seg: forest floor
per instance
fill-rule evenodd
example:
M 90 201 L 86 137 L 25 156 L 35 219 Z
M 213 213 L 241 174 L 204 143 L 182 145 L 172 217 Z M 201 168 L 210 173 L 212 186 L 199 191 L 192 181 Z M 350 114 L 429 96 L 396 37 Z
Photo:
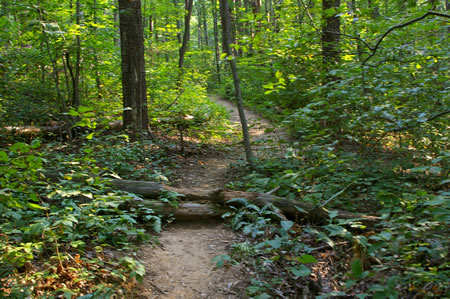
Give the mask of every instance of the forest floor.
M 214 221 L 194 221 L 183 223 L 173 223 L 159 235 L 160 246 L 147 245 L 142 247 L 138 253 L 138 258 L 146 268 L 146 276 L 139 292 L 140 298 L 240 298 L 245 297 L 245 291 L 249 278 L 246 270 L 239 266 L 217 268 L 212 258 L 228 253 L 232 244 L 243 240 L 243 236 L 233 232 L 222 224 L 220 220 Z M 212 189 L 225 187 L 232 177 L 229 166 L 244 158 L 244 152 L 242 144 L 229 139 L 220 150 L 209 150 L 193 155 L 188 156 L 181 161 L 176 173 L 175 185 L 179 187 Z M 265 130 L 271 128 L 271 123 L 252 111 L 246 110 L 246 114 L 250 129 L 252 140 L 277 140 L 285 134 L 274 132 L 266 133 Z M 229 110 L 231 124 L 230 133 L 235 134 L 240 130 L 239 114 L 234 104 L 218 97 L 214 97 L 215 101 Z M 260 146 L 253 149 L 256 154 L 262 154 L 264 149 Z

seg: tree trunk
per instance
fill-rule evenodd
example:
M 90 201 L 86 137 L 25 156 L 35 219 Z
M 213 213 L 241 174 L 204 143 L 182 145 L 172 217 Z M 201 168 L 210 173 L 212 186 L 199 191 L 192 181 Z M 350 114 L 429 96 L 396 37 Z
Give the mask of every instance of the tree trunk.
M 45 25 L 45 19 L 40 4 L 40 0 L 38 0 L 37 3 L 39 14 L 39 19 L 42 25 L 41 24 L 41 29 L 42 37 L 45 43 L 47 52 L 48 55 L 52 65 L 52 73 L 53 79 L 55 83 L 55 88 L 57 92 L 59 100 L 60 100 L 60 112 L 62 113 L 66 112 L 66 106 L 64 98 L 61 92 L 59 82 L 58 67 L 56 58 L 59 55 L 55 54 L 54 57 L 51 53 L 51 49 L 48 37 L 45 28 L 44 23 Z
M 215 52 L 215 59 L 217 74 L 218 82 L 220 85 L 221 81 L 220 60 L 219 41 L 218 23 L 217 18 L 217 4 L 216 0 L 211 0 L 212 5 L 213 19 L 214 40 Z
M 95 76 L 97 91 L 97 97 L 99 100 L 102 99 L 102 85 L 99 71 L 98 66 L 99 68 L 99 61 L 97 52 L 96 51 L 93 55 L 94 65 Z M 93 10 L 93 19 L 94 23 L 97 23 L 97 0 L 94 0 L 93 5 L 94 5 Z M 97 27 L 93 27 L 94 32 L 98 31 L 97 30 Z
M 114 34 L 114 39 L 113 37 L 114 43 L 114 45 L 119 48 L 120 46 L 120 38 L 117 38 L 120 36 L 120 32 L 119 15 L 119 9 L 115 9 L 113 14 L 114 24 L 114 25 L 117 30 L 117 34 Z M 115 6 L 117 0 L 111 0 L 111 6 Z M 119 26 L 116 25 L 119 24 Z
M 323 23 L 321 39 L 322 47 L 322 54 L 323 60 L 324 70 L 327 74 L 327 78 L 325 83 L 337 80 L 336 76 L 329 76 L 328 73 L 335 65 L 339 64 L 340 59 L 339 54 L 340 30 L 340 18 L 337 11 L 340 6 L 340 0 L 322 0 L 322 13 Z M 336 10 L 332 13 L 329 12 L 330 8 Z
M 181 31 L 180 33 L 181 29 L 181 21 L 177 18 L 176 22 L 177 34 L 178 43 L 181 45 L 182 44 Z M 178 10 L 178 0 L 173 0 L 174 5 L 177 10 Z
M 184 32 L 183 37 L 182 44 L 179 50 L 179 63 L 178 65 L 180 70 L 183 68 L 184 64 L 185 53 L 187 52 L 189 44 L 190 36 L 190 23 L 192 12 L 193 4 L 193 0 L 185 0 L 185 6 L 186 10 Z
M 123 105 L 125 109 L 123 113 L 123 119 L 124 127 L 130 130 L 133 136 L 138 132 L 148 128 L 148 120 L 147 105 L 145 72 L 144 45 L 141 8 L 141 0 L 119 0 L 120 22 L 120 38 L 122 61 L 122 77 L 123 99 Z
M 207 21 L 207 12 L 205 2 L 205 0 L 202 0 L 201 2 L 202 20 L 203 21 L 204 41 L 207 48 L 209 45 L 209 39 Z
M 76 108 L 80 106 L 80 94 L 79 83 L 80 79 L 81 57 L 81 33 L 79 33 L 76 37 L 76 48 L 75 52 L 76 57 L 75 64 L 75 72 L 73 78 L 73 88 L 72 93 L 73 91 L 72 100 L 72 106 Z M 79 31 L 80 29 L 81 17 L 81 7 L 80 0 L 76 0 L 76 22 L 78 29 Z
M 250 136 L 248 130 L 248 125 L 243 106 L 243 102 L 241 90 L 240 85 L 240 81 L 237 68 L 236 62 L 231 50 L 230 43 L 231 45 L 231 20 L 229 12 L 228 1 L 226 0 L 220 0 L 220 11 L 222 23 L 222 27 L 223 47 L 224 51 L 227 55 L 227 59 L 231 67 L 235 90 L 235 94 L 236 98 L 237 106 L 240 118 L 244 141 L 244 145 L 247 161 L 251 168 L 254 169 L 255 167 L 253 154 L 251 148 Z
M 203 33 L 202 29 L 203 21 L 203 15 L 201 9 L 201 7 L 199 3 L 198 2 L 196 6 L 197 16 L 197 37 L 198 35 L 197 39 L 198 49 L 203 50 Z

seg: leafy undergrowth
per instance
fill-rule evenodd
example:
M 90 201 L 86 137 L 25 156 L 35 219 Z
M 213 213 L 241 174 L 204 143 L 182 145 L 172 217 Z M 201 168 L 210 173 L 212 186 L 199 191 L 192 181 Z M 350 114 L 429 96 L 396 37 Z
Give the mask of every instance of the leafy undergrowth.
M 445 152 L 431 160 L 420 160 L 393 153 L 388 155 L 386 149 L 380 148 L 378 153 L 374 151 L 369 155 L 350 151 L 336 142 L 319 146 L 288 149 L 285 158 L 267 159 L 260 164 L 257 171 L 247 175 L 236 173 L 240 180 L 232 183 L 230 187 L 252 191 L 269 192 L 293 199 L 299 199 L 330 208 L 329 219 L 322 219 L 319 224 L 307 219 L 298 219 L 294 222 L 281 218 L 272 207 L 259 208 L 241 199 L 236 199 L 234 211 L 223 216 L 230 218 L 232 228 L 243 231 L 248 237 L 248 241 L 240 244 L 234 244 L 232 254 L 219 258 L 219 265 L 225 262 L 240 262 L 245 264 L 252 278 L 252 285 L 247 289 L 249 296 L 257 298 L 293 298 L 303 297 L 330 298 L 334 296 L 357 298 L 425 298 L 445 296 L 449 291 L 448 229 L 450 220 L 448 182 L 448 164 L 449 154 Z M 338 220 L 333 209 L 338 209 L 380 216 L 380 222 L 372 227 L 367 227 L 357 220 Z M 249 171 L 241 167 L 242 172 Z
M 143 223 L 159 233 L 161 229 L 161 219 L 155 212 L 136 203 L 134 194 L 111 190 L 107 177 L 138 178 L 156 180 L 165 180 L 170 159 L 164 152 L 164 145 L 148 142 L 144 144 L 128 142 L 121 136 L 111 136 L 103 139 L 87 140 L 77 153 L 70 152 L 67 144 L 42 144 L 38 139 L 29 144 L 19 142 L 3 148 L 0 152 L 0 257 L 0 296 L 8 296 L 12 298 L 48 298 L 56 296 L 72 297 L 84 295 L 88 298 L 101 298 L 119 292 L 132 292 L 135 283 L 143 277 L 145 271 L 142 265 L 127 254 L 140 243 L 152 239 Z
M 3 136 L 0 148 L 0 297 L 23 298 L 30 296 L 34 298 L 66 297 L 107 298 L 113 294 L 131 295 L 136 284 L 145 274 L 145 268 L 133 258 L 132 251 L 141 243 L 147 241 L 157 242 L 156 238 L 150 235 L 149 231 L 161 232 L 162 221 L 155 211 L 140 205 L 134 194 L 113 190 L 108 181 L 114 178 L 167 182 L 176 161 L 180 154 L 180 147 L 187 153 L 202 147 L 209 139 L 225 136 L 226 112 L 220 106 L 211 104 L 204 94 L 204 89 L 193 91 L 189 89 L 176 103 L 168 94 L 162 93 L 152 113 L 152 123 L 157 125 L 156 140 L 146 137 L 132 143 L 127 135 L 107 131 L 111 118 L 97 119 L 93 107 L 81 107 L 69 111 L 68 115 L 79 120 L 73 127 L 77 132 L 77 139 L 62 142 L 44 143 L 36 138 L 30 143 L 18 142 L 11 136 Z M 181 144 L 176 138 L 180 131 L 186 137 L 195 138 L 196 142 Z M 193 96 L 195 92 L 201 99 L 197 101 Z

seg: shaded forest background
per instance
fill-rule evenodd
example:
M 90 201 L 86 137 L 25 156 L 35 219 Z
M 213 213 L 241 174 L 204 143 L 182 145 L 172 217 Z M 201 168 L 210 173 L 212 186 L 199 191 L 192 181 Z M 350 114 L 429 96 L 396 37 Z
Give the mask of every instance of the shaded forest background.
M 141 7 L 141 20 L 143 56 L 140 73 L 145 84 L 139 86 L 147 111 L 139 117 L 148 123 L 129 123 L 134 106 L 125 99 L 123 67 L 124 52 L 122 23 L 129 12 L 119 9 L 119 3 L 109 0 L 21 1 L 0 0 L 0 16 L 0 180 L 0 294 L 45 296 L 62 294 L 67 297 L 91 294 L 106 296 L 120 288 L 131 292 L 135 283 L 144 276 L 143 266 L 130 257 L 108 258 L 110 248 L 134 249 L 138 241 L 153 240 L 148 226 L 159 233 L 163 222 L 156 211 L 135 203 L 135 194 L 115 190 L 107 178 L 137 179 L 169 183 L 179 154 L 198 154 L 203 145 L 231 137 L 227 131 L 227 111 L 209 99 L 208 94 L 217 94 L 252 108 L 289 133 L 289 140 L 251 141 L 261 149 L 253 157 L 250 148 L 246 160 L 235 165 L 236 177 L 226 188 L 256 192 L 264 192 L 330 209 L 329 218 L 318 222 L 313 219 L 279 219 L 272 210 L 258 208 L 243 200 L 228 216 L 233 227 L 249 235 L 251 242 L 236 245 L 234 253 L 220 261 L 253 262 L 257 274 L 248 290 L 249 297 L 263 298 L 299 295 L 297 284 L 309 285 L 314 296 L 352 296 L 382 298 L 421 298 L 448 294 L 449 154 L 448 148 L 449 78 L 449 1 L 234 0 L 130 1 Z M 336 257 L 332 262 L 335 276 L 328 290 L 317 286 L 311 276 L 321 257 L 314 252 L 321 247 L 334 250 Z M 369 228 L 358 219 L 341 221 L 332 209 L 379 216 L 380 221 Z M 180 198 L 170 192 L 159 199 L 176 205 Z M 229 19 L 229 48 L 222 30 L 225 19 Z M 185 136 L 197 141 L 185 147 Z M 59 181 L 46 174 L 59 174 Z M 124 122 L 126 131 L 116 131 Z M 276 270 L 267 272 L 268 263 Z

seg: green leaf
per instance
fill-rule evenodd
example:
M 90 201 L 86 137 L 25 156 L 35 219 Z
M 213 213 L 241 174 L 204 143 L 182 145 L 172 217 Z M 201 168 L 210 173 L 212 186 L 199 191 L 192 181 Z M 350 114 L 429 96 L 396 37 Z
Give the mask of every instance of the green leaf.
M 306 255 L 302 255 L 302 256 L 297 258 L 297 261 L 304 264 L 312 263 L 316 263 L 318 262 L 316 258 L 315 260 L 315 257 L 311 255 L 305 254 Z
M 211 259 L 211 261 L 216 263 L 216 267 L 219 268 L 220 268 L 224 265 L 226 261 L 230 261 L 231 259 L 232 258 L 228 255 L 220 255 L 215 257 Z
M 359 279 L 362 277 L 363 273 L 363 269 L 361 261 L 358 259 L 357 259 L 352 262 L 351 269 L 350 277 L 354 279 Z
M 254 297 L 256 299 L 267 299 L 272 298 L 269 294 L 265 293 L 263 293 Z
M 7 163 L 9 159 L 7 153 L 3 151 L 0 151 L 0 162 L 2 162 Z
M 89 111 L 93 111 L 93 107 L 80 106 L 79 108 L 78 106 L 78 112 L 80 113 L 84 113 Z
M 428 201 L 423 204 L 426 206 L 434 206 L 441 205 L 448 202 L 449 199 L 444 197 L 438 197 L 436 198 Z
M 438 174 L 442 172 L 442 168 L 440 167 L 434 166 L 429 168 L 429 172 L 434 174 Z
M 19 143 L 16 143 L 9 148 L 10 150 L 11 151 L 15 153 L 24 153 L 28 152 L 30 148 L 27 144 L 21 142 L 17 142 Z
M 419 167 L 411 168 L 411 170 L 410 168 L 411 172 L 424 172 L 428 170 L 429 168 L 429 166 L 421 166 Z
M 289 268 L 290 272 L 295 276 L 295 280 L 296 279 L 300 277 L 304 277 L 307 276 L 311 274 L 311 270 L 307 267 L 304 265 L 299 265 L 301 266 L 293 267 Z
M 31 143 L 31 148 L 34 149 L 39 148 L 41 145 L 41 141 L 38 139 L 34 139 Z
M 291 221 L 288 221 L 284 220 L 280 222 L 281 225 L 284 230 L 287 231 L 292 228 L 292 226 L 295 224 Z
M 281 238 L 277 238 L 273 240 L 270 240 L 266 241 L 266 245 L 267 244 L 273 248 L 276 249 L 280 248 L 282 243 L 282 239 Z
M 80 115 L 78 112 L 72 109 L 67 113 L 70 115 L 75 117 Z
M 95 132 L 94 132 L 90 133 L 90 134 L 86 136 L 86 139 L 91 140 L 93 137 Z
M 29 207 L 36 210 L 47 210 L 48 208 L 40 206 L 40 205 L 33 203 L 29 202 L 27 203 L 28 207 Z

